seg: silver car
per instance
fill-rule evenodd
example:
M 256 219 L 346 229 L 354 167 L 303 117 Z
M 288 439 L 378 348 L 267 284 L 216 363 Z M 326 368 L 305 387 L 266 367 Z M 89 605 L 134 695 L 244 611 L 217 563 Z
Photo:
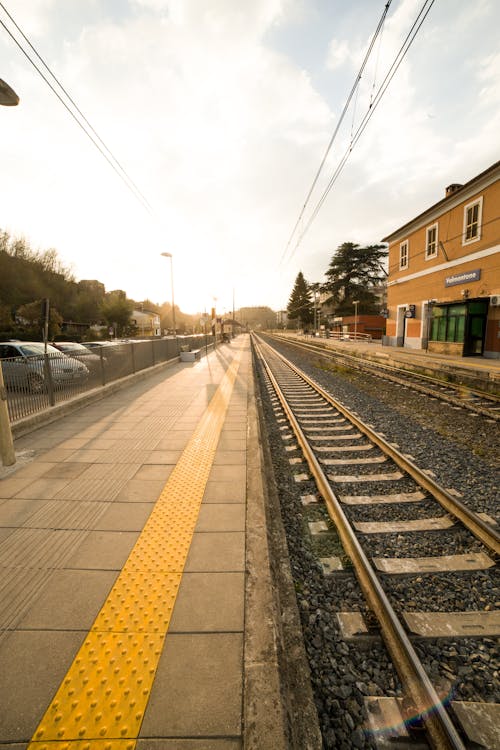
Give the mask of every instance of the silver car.
M 96 353 L 86 346 L 75 342 L 59 341 L 61 342 L 54 342 L 52 346 L 67 355 L 84 363 L 88 368 L 100 366 L 101 361 L 101 357 Z
M 44 344 L 39 342 L 9 341 L 0 343 L 0 361 L 2 368 L 5 386 L 10 389 L 29 391 L 33 393 L 39 393 L 47 390 L 47 368 L 45 362 L 45 349 Z M 82 383 L 87 380 L 90 371 L 83 363 L 69 357 L 52 346 L 47 344 L 47 360 L 51 378 L 54 387 L 61 387 L 65 385 Z

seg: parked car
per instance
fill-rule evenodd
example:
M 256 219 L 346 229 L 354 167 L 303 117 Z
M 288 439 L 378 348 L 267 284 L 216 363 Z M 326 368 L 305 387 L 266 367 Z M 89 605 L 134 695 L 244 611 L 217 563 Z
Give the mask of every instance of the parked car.
M 39 342 L 7 341 L 0 344 L 0 359 L 6 388 L 28 390 L 33 393 L 39 393 L 46 390 L 47 384 L 44 352 L 45 350 L 44 344 Z M 48 360 L 53 383 L 55 387 L 87 381 L 89 370 L 83 363 L 71 358 L 51 345 L 47 345 Z
M 94 352 L 100 352 L 98 351 L 111 348 L 113 350 L 118 350 L 121 346 L 122 342 L 112 341 L 106 341 L 91 341 L 85 342 L 85 346 L 89 349 Z
M 82 362 L 88 367 L 100 365 L 100 355 L 86 346 L 75 342 L 61 342 L 59 341 L 52 344 L 55 348 L 69 356 Z

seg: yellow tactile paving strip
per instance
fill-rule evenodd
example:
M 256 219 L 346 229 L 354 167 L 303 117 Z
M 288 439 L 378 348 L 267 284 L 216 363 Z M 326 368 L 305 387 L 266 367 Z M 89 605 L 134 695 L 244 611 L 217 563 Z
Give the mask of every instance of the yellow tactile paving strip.
M 241 350 L 238 350 L 220 385 L 167 482 L 143 530 L 111 591 L 31 740 L 28 750 L 131 750 L 135 747 L 164 643 L 180 582 L 221 431 L 241 360 Z

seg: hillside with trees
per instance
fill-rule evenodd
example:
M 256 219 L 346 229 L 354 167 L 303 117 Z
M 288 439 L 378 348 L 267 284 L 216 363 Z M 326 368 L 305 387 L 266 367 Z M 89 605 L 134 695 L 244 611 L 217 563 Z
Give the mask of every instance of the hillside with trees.
M 120 338 L 133 336 L 138 332 L 132 321 L 132 311 L 137 308 L 160 313 L 163 330 L 172 327 L 172 312 L 170 303 L 158 305 L 148 300 L 138 302 L 128 298 L 123 290 L 106 291 L 104 284 L 97 280 L 86 280 L 76 281 L 71 270 L 64 265 L 55 249 L 40 251 L 33 249 L 25 238 L 12 238 L 8 232 L 0 230 L 0 340 L 15 338 L 27 340 L 40 340 L 42 336 L 42 300 L 48 298 L 50 303 L 49 339 L 70 338 L 74 340 L 88 340 L 98 338 L 99 326 L 105 326 L 104 338 L 108 336 L 108 329 L 112 328 Z M 191 332 L 199 317 L 182 313 L 176 306 L 176 324 L 179 332 Z

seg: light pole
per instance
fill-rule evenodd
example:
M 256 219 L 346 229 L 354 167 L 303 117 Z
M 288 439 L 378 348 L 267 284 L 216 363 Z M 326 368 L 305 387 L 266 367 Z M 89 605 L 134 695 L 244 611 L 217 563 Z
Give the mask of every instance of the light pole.
M 173 265 L 173 258 L 172 253 L 164 252 L 160 254 L 164 257 L 170 258 L 171 274 L 171 291 L 172 311 L 173 325 L 174 333 L 174 337 L 177 338 L 176 329 L 175 309 L 174 302 L 174 288 Z
M 212 332 L 214 339 L 214 350 L 215 350 L 217 342 L 216 333 L 217 335 L 217 330 L 216 307 L 216 303 L 218 298 L 214 296 L 212 297 L 213 301 L 213 306 L 211 311 L 212 317 Z
M 357 334 L 358 314 L 358 310 L 359 300 L 353 300 L 353 302 L 355 309 L 355 320 L 354 337 L 356 341 L 357 339 Z

